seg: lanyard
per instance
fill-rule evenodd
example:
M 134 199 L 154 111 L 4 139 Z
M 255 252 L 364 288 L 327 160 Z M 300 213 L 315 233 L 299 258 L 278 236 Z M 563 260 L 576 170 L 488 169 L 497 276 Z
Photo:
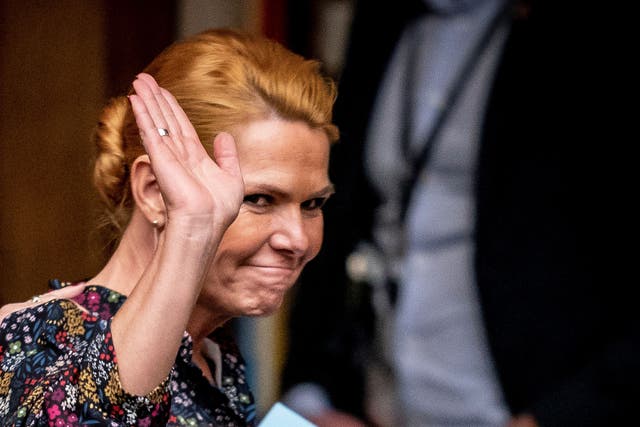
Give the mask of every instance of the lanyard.
M 411 121 L 413 114 L 410 102 L 404 102 L 404 120 L 402 140 L 402 147 L 405 157 L 409 162 L 409 170 L 401 189 L 402 193 L 400 215 L 401 220 L 405 218 L 410 202 L 411 194 L 421 172 L 427 163 L 436 141 L 442 130 L 444 124 L 480 58 L 494 35 L 511 9 L 509 0 L 495 15 L 493 19 L 484 31 L 461 66 L 442 108 L 439 111 L 418 155 L 413 160 L 409 150 L 410 141 Z M 415 87 L 414 80 L 414 67 L 408 67 L 408 73 L 407 77 L 408 83 L 405 87 L 407 91 L 406 99 L 410 99 L 412 95 L 411 90 Z

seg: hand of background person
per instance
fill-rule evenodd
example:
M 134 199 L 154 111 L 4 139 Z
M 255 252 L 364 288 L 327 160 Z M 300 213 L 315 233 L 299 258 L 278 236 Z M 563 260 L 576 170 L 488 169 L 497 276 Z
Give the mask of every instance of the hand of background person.
M 204 149 L 192 124 L 173 96 L 167 90 L 160 88 L 150 75 L 141 73 L 133 84 L 136 93 L 129 96 L 144 146 L 147 152 L 167 210 L 167 223 L 186 220 L 193 224 L 201 224 L 207 228 L 218 227 L 224 230 L 236 217 L 243 199 L 244 188 L 234 140 L 232 136 L 226 133 L 219 133 L 213 144 L 214 161 Z M 168 130 L 168 135 L 161 136 L 158 129 Z
M 69 286 L 42 294 L 24 302 L 12 303 L 0 307 L 0 322 L 9 315 L 15 312 L 23 309 L 40 305 L 55 299 L 71 299 L 80 294 L 81 294 L 85 287 L 84 283 L 73 286 Z M 78 307 L 84 310 L 79 304 Z
M 540 427 L 539 425 L 533 416 L 529 414 L 522 414 L 512 418 L 509 422 L 506 427 Z

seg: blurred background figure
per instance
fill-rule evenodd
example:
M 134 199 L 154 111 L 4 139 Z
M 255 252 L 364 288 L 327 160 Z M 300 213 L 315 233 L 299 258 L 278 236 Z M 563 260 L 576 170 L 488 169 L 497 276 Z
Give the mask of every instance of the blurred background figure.
M 632 39 L 622 11 L 565 2 L 486 0 L 410 0 L 395 2 L 357 2 L 348 52 L 335 115 L 343 140 L 333 148 L 331 172 L 338 193 L 326 208 L 325 248 L 303 274 L 290 318 L 291 340 L 284 376 L 287 402 L 322 425 L 358 425 L 354 420 L 334 422 L 340 412 L 353 414 L 373 425 L 432 426 L 626 426 L 633 418 L 634 385 L 640 380 L 638 314 L 629 283 L 629 259 L 614 238 L 632 232 L 634 214 L 626 207 L 630 182 L 626 141 L 632 122 L 623 100 L 632 88 L 624 58 Z

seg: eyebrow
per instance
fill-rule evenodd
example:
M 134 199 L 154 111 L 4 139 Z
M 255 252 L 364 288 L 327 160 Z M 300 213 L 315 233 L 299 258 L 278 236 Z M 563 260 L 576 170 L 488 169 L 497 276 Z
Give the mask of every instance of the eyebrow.
M 311 197 L 312 198 L 322 197 L 329 196 L 335 193 L 335 186 L 331 183 L 319 191 L 312 194 Z
M 260 191 L 276 195 L 279 197 L 284 197 L 288 194 L 277 187 L 267 184 L 259 184 L 251 185 L 247 186 L 250 188 L 252 192 Z M 321 197 L 327 197 L 335 193 L 335 186 L 331 183 L 326 186 L 320 190 L 312 193 L 307 197 L 310 199 Z

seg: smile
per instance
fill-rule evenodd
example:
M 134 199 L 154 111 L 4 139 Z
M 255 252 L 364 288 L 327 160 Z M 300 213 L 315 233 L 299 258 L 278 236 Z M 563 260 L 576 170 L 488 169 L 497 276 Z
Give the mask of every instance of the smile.
M 290 288 L 298 277 L 299 270 L 291 267 L 287 267 L 270 265 L 249 265 L 245 267 L 251 272 L 250 275 L 255 283 L 260 283 L 269 287 L 274 286 L 278 287 L 282 286 L 284 290 Z
M 290 267 L 278 266 L 256 265 L 249 266 L 258 270 L 265 274 L 286 275 L 292 274 L 296 271 L 294 268 Z

